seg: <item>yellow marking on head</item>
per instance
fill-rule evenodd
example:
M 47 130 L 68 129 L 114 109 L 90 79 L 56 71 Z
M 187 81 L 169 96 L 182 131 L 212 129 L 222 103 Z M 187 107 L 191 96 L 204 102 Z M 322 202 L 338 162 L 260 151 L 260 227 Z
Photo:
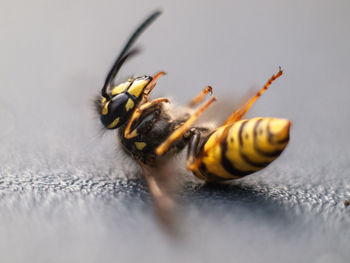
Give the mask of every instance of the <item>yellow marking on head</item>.
M 146 143 L 144 142 L 135 142 L 135 145 L 138 150 L 143 150 L 144 147 L 146 147 Z
M 101 102 L 101 104 L 104 104 L 106 102 L 106 98 L 104 97 L 102 97 Z
M 115 127 L 118 123 L 120 119 L 118 116 L 111 124 L 106 127 L 110 129 L 111 129 Z
M 129 98 L 125 106 L 126 110 L 127 111 L 128 111 L 134 107 L 134 103 L 132 99 Z
M 113 88 L 111 93 L 112 93 L 113 96 L 121 93 L 126 90 L 129 86 L 130 85 L 130 81 L 129 81 L 122 83 L 118 85 Z
M 102 115 L 104 115 L 108 114 L 108 106 L 110 102 L 111 101 L 109 101 L 105 103 L 102 110 Z
M 149 82 L 149 80 L 147 79 L 141 79 L 139 80 L 135 80 L 132 84 L 130 88 L 128 89 L 128 93 L 135 96 L 135 97 L 139 98 L 142 93 L 144 89 L 147 85 Z

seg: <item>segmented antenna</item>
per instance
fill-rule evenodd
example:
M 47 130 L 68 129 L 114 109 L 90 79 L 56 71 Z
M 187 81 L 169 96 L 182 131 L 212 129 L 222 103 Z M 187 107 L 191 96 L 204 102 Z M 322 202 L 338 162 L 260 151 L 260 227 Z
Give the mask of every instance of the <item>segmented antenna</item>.
M 101 95 L 106 98 L 108 99 L 109 95 L 107 94 L 107 90 L 123 64 L 127 59 L 129 57 L 136 54 L 139 51 L 136 49 L 134 49 L 129 52 L 128 52 L 131 47 L 138 37 L 161 13 L 161 11 L 157 10 L 148 17 L 135 31 L 131 36 L 128 41 L 125 45 L 123 49 L 120 53 L 112 67 L 107 76 L 103 87 L 101 91 Z

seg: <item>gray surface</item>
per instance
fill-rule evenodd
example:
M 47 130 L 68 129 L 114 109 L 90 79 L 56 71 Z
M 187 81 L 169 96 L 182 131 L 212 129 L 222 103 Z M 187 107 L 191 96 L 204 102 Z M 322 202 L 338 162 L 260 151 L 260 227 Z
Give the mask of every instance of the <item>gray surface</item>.
M 350 198 L 350 148 L 348 115 L 350 58 L 349 1 L 232 1 L 198 2 L 172 1 L 154 1 L 145 3 L 109 1 L 38 1 L 3 1 L 0 10 L 0 86 L 0 258 L 1 262 L 211 262 L 215 261 L 256 262 L 349 262 L 350 209 L 344 207 L 343 201 Z M 172 241 L 162 234 L 154 218 L 149 193 L 137 170 L 117 149 L 113 132 L 102 135 L 90 104 L 91 98 L 100 88 L 104 77 L 117 52 L 135 26 L 150 12 L 161 6 L 165 12 L 138 42 L 145 51 L 126 65 L 120 74 L 151 74 L 163 68 L 170 73 L 161 79 L 154 96 L 168 95 L 183 104 L 207 84 L 212 85 L 220 103 L 240 100 L 252 85 L 261 85 L 281 64 L 286 73 L 254 106 L 248 116 L 269 116 L 290 118 L 293 122 L 290 145 L 279 159 L 265 170 L 225 187 L 210 189 L 197 182 L 186 182 L 181 192 L 182 224 L 185 234 L 181 240 Z

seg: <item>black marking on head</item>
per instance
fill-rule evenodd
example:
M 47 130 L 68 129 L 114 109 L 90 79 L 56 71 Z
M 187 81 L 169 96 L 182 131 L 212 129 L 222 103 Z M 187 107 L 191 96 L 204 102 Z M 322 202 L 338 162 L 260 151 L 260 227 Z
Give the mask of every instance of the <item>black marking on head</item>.
M 114 129 L 119 127 L 129 119 L 133 111 L 133 110 L 126 111 L 126 105 L 129 99 L 133 100 L 134 104 L 136 100 L 133 96 L 132 96 L 126 92 L 122 92 L 122 93 L 116 95 L 110 100 L 105 102 L 108 103 L 107 109 L 107 113 L 105 114 L 101 114 L 100 117 L 102 123 L 105 127 L 109 128 Z M 109 126 L 117 119 L 115 118 L 119 118 L 118 122 L 115 126 L 111 127 Z

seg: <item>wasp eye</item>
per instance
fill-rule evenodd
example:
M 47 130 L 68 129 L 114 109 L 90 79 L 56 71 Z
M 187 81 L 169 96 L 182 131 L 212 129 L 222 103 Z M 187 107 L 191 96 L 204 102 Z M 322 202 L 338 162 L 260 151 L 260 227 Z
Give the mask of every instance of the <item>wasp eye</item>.
M 120 127 L 128 118 L 130 113 L 129 109 L 128 104 L 130 104 L 129 100 L 131 100 L 133 105 L 135 104 L 133 102 L 126 93 L 122 93 L 115 96 L 110 100 L 105 103 L 102 109 L 101 116 L 101 121 L 104 126 L 109 129 L 114 129 Z

